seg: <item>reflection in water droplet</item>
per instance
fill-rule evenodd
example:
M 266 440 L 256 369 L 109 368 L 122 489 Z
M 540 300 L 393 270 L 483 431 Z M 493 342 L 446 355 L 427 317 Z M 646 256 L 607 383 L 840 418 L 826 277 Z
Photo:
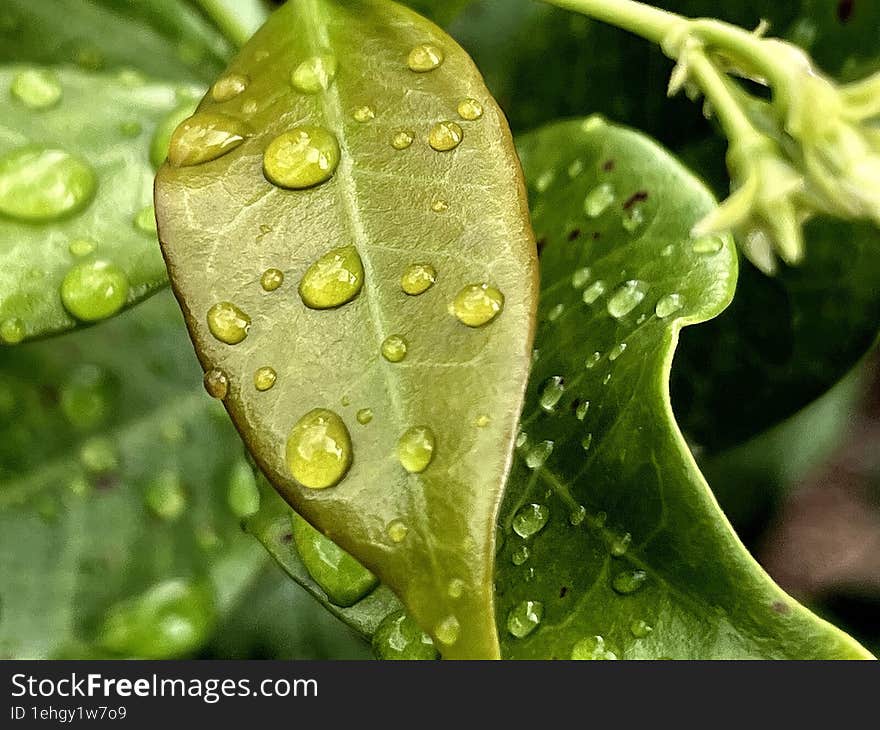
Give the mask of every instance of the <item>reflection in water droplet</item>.
M 683 307 L 684 302 L 682 296 L 677 293 L 672 293 L 661 298 L 657 303 L 655 310 L 655 315 L 661 319 L 664 319 L 680 311 Z
M 539 625 L 543 617 L 544 610 L 543 603 L 536 601 L 527 600 L 520 603 L 508 612 L 507 621 L 507 628 L 510 634 L 516 638 L 524 638 L 533 632 Z
M 484 111 L 482 104 L 478 101 L 470 97 L 459 102 L 457 109 L 459 115 L 463 120 L 472 121 L 482 118 Z
M 523 565 L 527 561 L 530 556 L 530 549 L 525 545 L 521 545 L 515 549 L 511 557 L 512 563 L 517 566 Z
M 645 638 L 653 632 L 653 627 L 644 620 L 639 619 L 632 622 L 630 626 L 630 631 L 635 638 Z
M 453 645 L 458 641 L 460 634 L 460 624 L 458 620 L 455 616 L 448 616 L 438 623 L 435 629 L 435 636 L 440 643 L 449 646 Z
M 603 636 L 592 636 L 581 640 L 573 647 L 571 655 L 571 660 L 617 660 L 617 655 L 607 647 Z
M 255 388 L 259 391 L 264 392 L 269 390 L 275 385 L 277 378 L 277 373 L 271 366 L 264 366 L 257 369 L 254 374 L 253 380 Z
M 338 61 L 335 55 L 328 53 L 321 53 L 313 56 L 301 62 L 291 74 L 291 82 L 294 88 L 302 93 L 315 94 L 328 89 L 333 82 L 338 71 Z
M 614 187 L 609 183 L 602 183 L 591 190 L 585 198 L 583 206 L 585 214 L 591 218 L 596 218 L 603 214 L 614 202 L 616 197 Z
M 407 354 L 407 342 L 401 335 L 391 335 L 383 341 L 381 348 L 381 352 L 384 358 L 389 362 L 394 363 L 398 363 L 404 360 Z
M 425 471 L 432 461 L 436 444 L 435 437 L 432 430 L 426 426 L 418 426 L 410 428 L 402 434 L 398 441 L 397 448 L 397 455 L 400 463 L 409 473 L 420 473 Z
M 463 139 L 464 134 L 462 128 L 456 122 L 448 121 L 444 121 L 436 124 L 430 131 L 428 141 L 432 149 L 441 152 L 447 152 L 453 150 L 459 146 Z
M 391 143 L 392 147 L 397 150 L 404 150 L 411 146 L 414 140 L 414 133 L 409 131 L 399 131 L 392 136 Z
M 330 250 L 314 262 L 305 273 L 299 285 L 299 293 L 306 306 L 319 310 L 337 308 L 353 300 L 361 291 L 364 280 L 363 263 L 357 250 L 353 245 Z
M 221 113 L 199 112 L 180 124 L 171 135 L 167 155 L 169 163 L 178 167 L 202 164 L 216 159 L 239 147 L 250 133 L 250 129 L 247 124 L 232 117 Z
M 162 472 L 150 482 L 146 489 L 144 496 L 145 504 L 152 513 L 161 519 L 167 521 L 173 521 L 180 517 L 186 507 L 186 497 L 180 475 L 176 471 L 168 470 Z
M 529 450 L 525 458 L 526 465 L 531 469 L 536 469 L 542 466 L 553 452 L 554 444 L 552 441 L 546 440 L 538 443 Z
M 46 69 L 26 69 L 16 74 L 10 87 L 11 96 L 31 109 L 38 110 L 47 109 L 57 104 L 62 96 L 62 87 L 57 75 L 53 71 Z
M 614 362 L 624 353 L 627 348 L 627 343 L 619 343 L 612 348 L 609 352 L 609 361 Z
M 92 322 L 102 320 L 120 311 L 127 301 L 129 292 L 129 282 L 125 272 L 111 262 L 103 260 L 81 262 L 73 266 L 64 277 L 60 290 L 61 298 L 66 310 L 79 320 Z
M 591 269 L 588 267 L 584 267 L 576 270 L 572 276 L 572 286 L 576 289 L 581 289 L 587 284 L 591 277 Z
M 408 526 L 401 520 L 394 520 L 388 525 L 387 532 L 391 540 L 395 543 L 400 543 L 404 541 L 409 531 Z
M 619 573 L 612 579 L 612 587 L 618 594 L 625 595 L 634 593 L 640 589 L 644 584 L 647 578 L 646 572 L 642 570 L 627 570 Z
M 360 123 L 365 123 L 375 119 L 375 111 L 369 106 L 360 106 L 353 113 L 354 120 Z
M 623 557 L 627 552 L 632 540 L 632 535 L 628 531 L 615 538 L 610 547 L 610 552 L 613 557 Z
M 547 412 L 553 412 L 558 404 L 564 393 L 564 379 L 560 376 L 554 376 L 545 381 L 540 394 L 539 402 L 542 409 Z
M 97 186 L 97 179 L 93 170 L 84 160 L 63 150 L 38 146 L 28 146 L 0 155 L 0 213 L 23 221 L 36 222 L 55 220 L 78 212 L 84 208 L 91 199 Z
M 434 267 L 429 264 L 412 264 L 406 270 L 401 278 L 401 287 L 404 292 L 411 296 L 417 296 L 422 294 L 432 287 L 436 280 L 437 273 Z
M 211 95 L 213 100 L 220 103 L 231 100 L 245 91 L 249 84 L 249 78 L 245 75 L 236 73 L 232 73 L 222 77 L 215 82 L 211 90 Z
M 496 288 L 484 283 L 465 286 L 457 295 L 452 303 L 451 312 L 464 324 L 470 327 L 479 327 L 489 323 L 496 318 L 503 308 L 504 300 L 503 294 Z
M 593 283 L 584 290 L 582 297 L 584 303 L 591 305 L 597 301 L 606 291 L 606 284 L 600 280 Z
M 205 372 L 203 380 L 203 384 L 206 391 L 211 397 L 220 400 L 225 399 L 228 393 L 229 381 L 227 375 L 220 369 L 213 368 Z
M 631 313 L 644 299 L 648 288 L 645 283 L 637 280 L 630 280 L 621 285 L 609 298 L 607 304 L 607 311 L 614 318 L 619 319 Z
M 263 169 L 265 177 L 274 184 L 282 188 L 291 189 L 308 189 L 331 179 L 337 168 L 340 160 L 340 150 L 336 135 L 321 127 L 304 125 L 292 129 L 276 137 L 266 148 L 263 159 Z
M 439 655 L 430 636 L 423 632 L 416 623 L 403 610 L 388 615 L 381 622 L 373 635 L 372 644 L 375 653 L 380 660 L 430 660 L 437 659 Z
M 251 323 L 250 317 L 235 304 L 228 302 L 220 302 L 210 308 L 206 317 L 208 326 L 211 333 L 218 341 L 231 345 L 239 344 L 247 337 Z
M 284 274 L 280 269 L 274 268 L 269 268 L 262 273 L 260 281 L 262 289 L 267 292 L 272 292 L 281 287 L 284 281 Z
M 352 446 L 348 430 L 340 417 L 333 412 L 322 408 L 317 408 L 304 415 L 293 427 L 286 445 L 286 463 L 295 480 L 305 487 L 312 489 L 325 489 L 336 485 L 342 480 L 352 463 Z
M 444 54 L 441 48 L 432 44 L 422 44 L 413 48 L 409 53 L 407 61 L 408 67 L 413 71 L 419 73 L 423 73 L 431 71 L 439 67 L 444 62 Z
M 147 205 L 136 213 L 133 219 L 133 225 L 140 232 L 152 235 L 156 234 L 157 230 L 157 226 L 154 205 Z
M 512 521 L 512 528 L 516 534 L 524 538 L 529 538 L 541 531 L 549 520 L 550 512 L 547 506 L 540 504 L 533 503 L 525 505 L 518 510 Z
M 366 425 L 370 423 L 373 419 L 374 415 L 372 409 L 369 408 L 359 409 L 356 415 L 356 419 L 360 425 Z

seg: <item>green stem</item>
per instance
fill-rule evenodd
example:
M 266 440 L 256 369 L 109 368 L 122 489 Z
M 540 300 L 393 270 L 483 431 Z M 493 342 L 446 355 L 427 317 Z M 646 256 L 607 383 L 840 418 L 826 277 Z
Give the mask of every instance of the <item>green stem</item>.
M 202 11 L 237 48 L 243 47 L 253 34 L 254 28 L 247 22 L 234 10 L 230 0 L 194 0 L 195 4 L 199 6 Z
M 688 67 L 691 75 L 711 105 L 728 139 L 740 143 L 760 137 L 759 133 L 743 108 L 732 87 L 732 82 L 699 50 L 690 50 L 688 58 Z
M 543 0 L 549 4 L 580 13 L 631 32 L 657 44 L 662 44 L 671 32 L 687 21 L 684 17 L 634 0 Z

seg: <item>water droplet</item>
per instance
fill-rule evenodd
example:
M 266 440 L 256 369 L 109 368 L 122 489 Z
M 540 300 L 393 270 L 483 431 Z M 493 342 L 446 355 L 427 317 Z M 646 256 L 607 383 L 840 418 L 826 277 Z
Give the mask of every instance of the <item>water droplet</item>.
M 516 534 L 523 538 L 529 538 L 541 531 L 545 526 L 549 518 L 550 514 L 549 508 L 541 504 L 532 503 L 532 504 L 525 505 L 518 510 L 512 522 L 512 528 Z
M 546 192 L 555 180 L 556 174 L 553 169 L 548 169 L 541 174 L 537 179 L 535 184 L 536 190 L 540 193 Z
M 463 139 L 463 130 L 456 122 L 448 121 L 443 121 L 434 125 L 429 134 L 428 141 L 432 149 L 441 152 L 447 152 L 453 150 L 459 146 Z
M 525 545 L 521 545 L 516 548 L 512 554 L 511 559 L 512 563 L 516 566 L 523 565 L 530 558 L 530 549 Z
M 644 299 L 648 288 L 645 283 L 637 280 L 630 280 L 621 285 L 609 298 L 607 304 L 607 310 L 610 315 L 616 319 L 622 318 L 631 313 Z
M 528 435 L 525 431 L 520 430 L 517 435 L 515 442 L 516 448 L 521 449 L 528 445 Z
M 722 250 L 724 243 L 723 239 L 715 234 L 695 240 L 692 244 L 692 251 L 698 254 L 716 254 Z
M 17 149 L 0 156 L 0 213 L 25 221 L 38 222 L 53 220 L 78 212 L 91 200 L 97 185 L 97 178 L 92 168 L 83 160 L 63 150 L 36 146 L 30 146 Z
M 610 350 L 608 355 L 609 361 L 614 362 L 624 353 L 627 348 L 627 343 L 619 343 Z
M 544 608 L 542 602 L 526 600 L 519 603 L 508 613 L 507 622 L 507 628 L 510 634 L 516 638 L 524 638 L 533 632 L 538 626 L 543 619 Z
M 384 358 L 389 362 L 394 363 L 398 363 L 404 360 L 407 354 L 407 342 L 401 335 L 391 335 L 383 341 L 381 348 L 381 352 Z
M 239 147 L 250 133 L 250 127 L 245 123 L 225 114 L 204 112 L 199 112 L 181 123 L 172 133 L 168 146 L 167 156 L 170 164 L 178 167 L 202 164 L 216 159 Z
M 269 268 L 262 273 L 260 281 L 262 289 L 267 292 L 273 292 L 282 286 L 284 279 L 284 274 L 280 269 L 274 268 Z
M 329 88 L 332 84 L 338 71 L 338 61 L 335 55 L 328 53 L 322 53 L 310 57 L 299 64 L 291 75 L 291 83 L 296 90 L 307 94 L 316 94 Z
M 572 650 L 571 657 L 572 660 L 617 660 L 617 655 L 606 647 L 605 639 L 601 636 L 594 636 L 583 639 L 576 643 Z
M 588 370 L 592 369 L 601 361 L 602 355 L 600 352 L 596 351 L 586 358 L 585 362 L 585 366 Z
M 632 540 L 632 535 L 628 531 L 614 538 L 610 548 L 610 552 L 613 557 L 623 557 L 627 552 Z
M 340 400 L 340 401 L 343 407 L 347 407 L 351 405 L 351 400 L 349 396 L 344 394 Z
M 430 636 L 424 632 L 405 612 L 400 611 L 387 615 L 379 625 L 373 635 L 372 644 L 374 651 L 379 659 L 386 660 L 430 660 L 437 659 L 439 655 Z
M 526 465 L 531 469 L 536 469 L 541 467 L 547 460 L 553 451 L 554 445 L 553 441 L 546 440 L 538 443 L 530 449 L 525 458 Z
M 436 213 L 441 213 L 445 212 L 449 209 L 449 205 L 447 201 L 443 200 L 434 200 L 431 205 L 431 210 Z
M 76 257 L 84 257 L 94 252 L 97 246 L 96 242 L 89 239 L 82 238 L 73 240 L 69 243 L 68 248 L 70 254 Z
M 670 256 L 674 251 L 674 246 L 671 244 L 667 244 L 661 251 L 661 256 L 666 257 Z
M 340 160 L 340 149 L 336 136 L 322 127 L 303 125 L 283 133 L 274 139 L 265 150 L 263 161 L 264 176 L 275 185 L 288 189 L 308 189 L 331 179 L 337 168 Z
M 458 620 L 455 616 L 448 616 L 439 622 L 435 628 L 435 635 L 438 641 L 442 644 L 449 646 L 453 645 L 457 642 L 460 635 L 460 624 Z
M 360 425 L 366 425 L 370 423 L 373 419 L 374 415 L 372 409 L 369 408 L 359 409 L 356 415 L 356 419 Z
M 387 530 L 388 535 L 393 542 L 398 544 L 404 541 L 409 531 L 408 527 L 403 521 L 398 519 L 393 521 L 388 525 Z
M 593 437 L 592 433 L 587 433 L 581 441 L 581 445 L 584 451 L 587 451 L 592 447 Z
M 15 76 L 10 87 L 11 95 L 30 109 L 39 110 L 47 109 L 57 104 L 62 96 L 62 88 L 58 77 L 53 71 L 46 69 L 28 69 L 20 72 Z
M 212 87 L 211 92 L 212 99 L 216 102 L 220 103 L 228 101 L 236 97 L 246 90 L 249 84 L 249 78 L 245 75 L 237 73 L 232 73 L 224 76 L 217 80 Z
M 614 576 L 612 583 L 613 590 L 622 595 L 626 595 L 634 593 L 642 587 L 647 578 L 646 572 L 642 570 L 627 570 L 621 572 Z
M 149 510 L 156 516 L 165 521 L 173 521 L 181 516 L 186 507 L 186 497 L 180 476 L 176 471 L 167 470 L 159 473 L 148 485 L 144 494 L 144 501 Z
M 591 269 L 588 267 L 584 267 L 576 270 L 572 276 L 571 282 L 573 287 L 576 289 L 581 289 L 588 283 L 591 277 Z
M 375 111 L 369 106 L 362 106 L 353 111 L 353 118 L 360 123 L 365 123 L 375 119 Z
M 195 101 L 187 100 L 186 102 L 166 115 L 164 119 L 159 123 L 151 138 L 150 151 L 150 161 L 155 168 L 161 166 L 168 154 L 171 138 L 176 129 L 195 112 Z
M 419 73 L 423 73 L 432 71 L 440 66 L 444 60 L 444 54 L 441 48 L 432 44 L 422 44 L 413 48 L 409 53 L 407 63 L 410 70 Z
M 275 385 L 277 378 L 277 373 L 271 366 L 263 366 L 255 371 L 253 379 L 254 385 L 257 390 L 263 392 L 270 390 Z
M 569 516 L 569 521 L 572 526 L 578 526 L 583 523 L 586 518 L 587 514 L 586 508 L 582 505 L 580 505 L 572 511 Z
M 157 226 L 155 214 L 155 210 L 153 205 L 147 205 L 136 213 L 133 219 L 133 226 L 139 231 L 151 235 L 155 235 L 157 231 Z
M 63 279 L 60 290 L 61 299 L 67 311 L 79 320 L 92 322 L 104 319 L 120 311 L 127 301 L 129 292 L 129 282 L 125 273 L 113 263 L 103 260 L 96 260 L 76 264 L 68 272 Z
M 94 437 L 87 440 L 81 447 L 79 457 L 82 465 L 90 474 L 103 474 L 115 470 L 118 466 L 118 458 L 115 446 L 110 439 L 103 437 Z
M 306 306 L 320 310 L 337 308 L 353 300 L 361 291 L 364 280 L 363 263 L 357 250 L 353 245 L 330 250 L 314 262 L 305 273 L 299 285 L 299 293 Z
M 664 319 L 680 311 L 683 307 L 683 299 L 680 294 L 675 293 L 666 295 L 659 300 L 655 308 L 655 315 L 661 319 Z
M 602 381 L 602 385 L 607 385 L 612 379 L 612 372 L 607 372 Z
M 542 388 L 539 400 L 540 405 L 543 410 L 547 412 L 553 412 L 558 404 L 564 393 L 564 379 L 560 376 L 554 376 L 545 381 Z
M 470 327 L 479 327 L 487 324 L 495 319 L 502 310 L 504 302 L 504 295 L 496 288 L 484 283 L 465 286 L 457 295 L 452 303 L 451 312 L 464 324 Z
M 251 323 L 250 316 L 234 304 L 229 302 L 221 302 L 212 306 L 209 310 L 206 317 L 210 332 L 218 341 L 231 345 L 239 344 L 247 337 Z
M 580 175 L 584 168 L 584 163 L 579 159 L 572 162 L 568 167 L 567 171 L 569 178 L 573 179 L 579 175 Z
M 578 404 L 575 412 L 576 418 L 580 421 L 584 420 L 590 407 L 590 401 L 583 401 Z
M 226 373 L 219 369 L 213 368 L 205 372 L 203 379 L 203 384 L 206 391 L 211 397 L 220 400 L 225 399 L 228 393 L 229 381 Z
M 457 109 L 458 114 L 463 120 L 470 121 L 474 121 L 481 118 L 484 113 L 483 105 L 478 101 L 470 97 L 459 102 Z
M 0 324 L 0 341 L 10 345 L 17 344 L 21 342 L 26 337 L 26 327 L 23 321 L 17 317 L 4 319 Z
M 402 466 L 410 473 L 421 473 L 427 469 L 433 458 L 436 443 L 434 433 L 428 426 L 418 426 L 410 428 L 402 434 L 397 443 L 397 456 Z
M 613 186 L 609 183 L 602 183 L 591 190 L 585 198 L 583 206 L 585 214 L 591 218 L 596 218 L 603 214 L 614 202 L 616 198 L 615 192 Z
M 318 408 L 307 413 L 297 422 L 291 431 L 286 447 L 286 461 L 293 478 L 305 487 L 312 489 L 325 489 L 336 485 L 342 480 L 352 463 L 352 447 L 349 432 L 341 418 L 330 410 Z
M 412 144 L 414 140 L 414 133 L 409 131 L 398 131 L 392 136 L 391 143 L 392 147 L 397 150 L 403 150 L 409 148 Z
M 641 620 L 634 620 L 630 626 L 630 631 L 635 638 L 645 638 L 653 632 L 653 627 L 645 621 L 640 619 Z
M 457 599 L 463 595 L 465 587 L 465 583 L 462 579 L 454 578 L 448 583 L 447 592 L 450 598 Z
M 378 585 L 378 579 L 353 557 L 313 527 L 304 519 L 296 513 L 291 513 L 291 524 L 294 544 L 311 577 L 319 584 L 333 604 L 342 607 L 350 607 L 362 599 Z
M 597 301 L 606 291 L 606 284 L 600 280 L 595 282 L 594 282 L 584 290 L 582 297 L 584 303 L 591 305 Z
M 645 219 L 643 210 L 641 205 L 636 204 L 625 210 L 622 221 L 622 225 L 627 232 L 632 233 L 636 231 L 639 227 L 643 225 Z
M 476 418 L 475 423 L 478 428 L 484 428 L 491 423 L 491 418 L 486 414 L 481 414 Z
M 549 322 L 553 322 L 557 320 L 563 314 L 565 309 L 565 304 L 559 303 L 552 308 L 548 313 L 547 318 Z
M 437 274 L 435 268 L 429 264 L 412 264 L 406 270 L 401 278 L 401 287 L 404 292 L 411 296 L 417 296 L 422 294 L 432 287 L 435 283 Z

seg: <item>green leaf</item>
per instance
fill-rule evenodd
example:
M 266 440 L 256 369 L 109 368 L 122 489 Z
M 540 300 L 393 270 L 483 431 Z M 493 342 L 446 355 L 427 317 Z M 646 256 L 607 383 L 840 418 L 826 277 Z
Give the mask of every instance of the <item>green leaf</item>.
M 542 291 L 535 363 L 529 385 L 516 458 L 499 522 L 505 542 L 497 560 L 498 616 L 504 655 L 513 658 L 868 658 L 868 653 L 843 633 L 824 623 L 783 593 L 748 554 L 723 516 L 676 426 L 669 401 L 668 379 L 679 328 L 714 317 L 731 301 L 736 278 L 736 260 L 730 239 L 689 240 L 691 226 L 715 204 L 702 184 L 659 147 L 637 133 L 606 125 L 595 118 L 550 126 L 523 139 L 520 148 L 527 178 L 537 182 L 532 208 L 536 229 L 545 241 L 542 257 Z
M 191 654 L 212 637 L 216 620 L 233 606 L 265 560 L 258 545 L 240 531 L 237 518 L 226 504 L 230 480 L 243 460 L 240 442 L 223 413 L 202 390 L 174 302 L 167 294 L 104 326 L 70 337 L 27 345 L 4 352 L 0 369 L 0 552 L 5 556 L 0 569 L 0 655 L 5 657 L 112 656 L 172 657 Z
M 281 7 L 243 50 L 228 72 L 249 77 L 247 89 L 225 103 L 207 99 L 172 143 L 171 165 L 160 170 L 156 192 L 160 234 L 174 284 L 204 368 L 222 371 L 229 383 L 226 405 L 262 469 L 294 508 L 394 589 L 422 626 L 431 628 L 450 657 L 497 656 L 491 580 L 495 517 L 507 471 L 528 365 L 535 294 L 533 244 L 526 217 L 524 191 L 506 123 L 469 59 L 447 35 L 411 12 L 384 0 L 310 0 Z M 208 127 L 229 144 L 211 149 L 192 142 Z M 312 450 L 313 438 L 332 447 Z M 424 266 L 400 282 L 411 265 Z
M 151 200 L 153 172 L 149 159 L 151 141 L 164 119 L 182 104 L 192 108 L 196 87 L 179 87 L 148 81 L 133 73 L 104 74 L 16 66 L 0 68 L 0 89 L 7 98 L 0 126 L 0 292 L 0 342 L 8 344 L 64 331 L 112 315 L 127 305 L 138 302 L 165 284 L 167 275 L 157 241 Z
M 190 3 L 179 0 L 5 0 L 0 15 L 0 63 L 75 64 L 89 71 L 132 68 L 158 79 L 208 83 L 222 70 L 231 52 L 230 44 Z
M 407 5 L 422 15 L 441 25 L 446 25 L 459 15 L 473 0 L 403 0 L 403 4 Z

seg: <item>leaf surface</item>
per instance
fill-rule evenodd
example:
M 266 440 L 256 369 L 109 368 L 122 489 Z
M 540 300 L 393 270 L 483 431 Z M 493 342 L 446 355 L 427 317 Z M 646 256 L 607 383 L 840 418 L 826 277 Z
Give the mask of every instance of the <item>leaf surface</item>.
M 492 607 L 491 570 L 495 523 L 527 373 L 536 290 L 533 241 L 526 216 L 525 193 L 506 123 L 469 59 L 447 35 L 418 16 L 390 2 L 309 0 L 281 7 L 233 62 L 227 72 L 249 77 L 248 88 L 228 102 L 202 101 L 200 114 L 224 113 L 224 124 L 248 124 L 244 142 L 213 161 L 160 170 L 156 197 L 161 239 L 173 282 L 204 368 L 221 370 L 230 379 L 226 405 L 263 471 L 296 509 L 392 587 L 422 626 L 442 638 L 447 657 L 492 657 L 498 654 Z M 306 414 L 326 420 L 333 413 L 331 442 L 354 457 L 325 480 L 338 486 L 312 490 L 295 481 L 286 453 L 289 438 L 314 432 L 294 429 Z M 338 308 L 307 308 L 297 290 L 310 268 L 329 253 L 320 265 L 349 266 L 341 288 L 363 279 L 342 299 L 330 280 L 301 288 L 313 307 L 321 290 Z M 483 327 L 467 327 L 447 310 L 458 297 L 460 314 L 476 324 L 459 296 L 477 298 L 480 311 L 500 308 L 481 284 L 497 289 L 505 298 L 500 313 Z M 304 128 L 322 147 L 318 165 L 283 164 L 293 139 Z M 420 297 L 404 294 L 400 279 L 414 263 L 433 266 L 437 281 Z M 255 370 L 273 367 L 278 381 L 268 392 L 254 388 Z M 260 279 L 270 268 L 283 272 L 284 285 L 267 294 Z M 382 343 L 393 334 L 406 340 L 406 357 L 399 363 L 400 344 L 383 358 Z M 457 114 L 466 99 L 478 101 L 483 116 L 468 121 Z M 433 458 L 422 472 L 428 439 L 424 426 L 434 434 Z M 179 161 L 192 162 L 202 151 L 181 148 Z M 269 182 L 269 177 L 290 186 L 313 184 L 311 189 L 284 189 Z M 362 426 L 355 414 L 371 409 L 373 420 Z M 206 319 L 211 313 L 215 331 L 232 346 L 213 337 Z M 400 132 L 410 133 L 412 144 L 400 144 Z M 263 175 L 264 153 L 269 154 L 268 177 Z M 290 453 L 303 454 L 295 440 Z

